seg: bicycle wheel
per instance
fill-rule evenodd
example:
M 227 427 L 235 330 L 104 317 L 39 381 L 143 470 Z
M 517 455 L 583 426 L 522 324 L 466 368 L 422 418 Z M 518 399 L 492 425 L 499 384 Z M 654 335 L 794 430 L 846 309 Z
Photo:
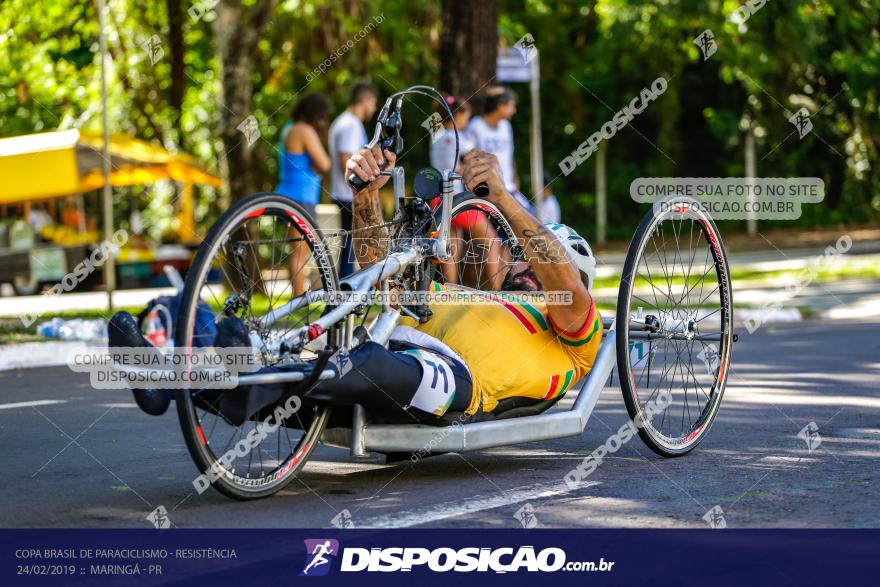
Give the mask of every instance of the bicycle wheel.
M 334 292 L 338 287 L 335 268 L 313 220 L 292 199 L 276 194 L 255 194 L 239 201 L 221 216 L 203 242 L 187 275 L 175 337 L 176 347 L 205 346 L 197 338 L 196 325 L 204 314 L 202 302 L 207 303 L 217 316 L 234 314 L 243 320 L 248 329 L 251 341 L 259 350 L 259 364 L 269 366 L 292 360 L 304 362 L 315 355 L 304 349 L 296 358 L 280 343 L 287 334 L 319 317 L 326 309 L 324 302 L 308 302 L 305 293 L 321 289 Z M 178 416 L 188 449 L 200 472 L 210 472 L 213 485 L 225 495 L 238 499 L 262 498 L 279 491 L 298 474 L 316 446 L 329 416 L 329 409 L 304 403 L 299 410 L 277 422 L 274 431 L 264 427 L 258 413 L 240 425 L 233 424 L 217 407 L 231 390 L 187 390 L 176 391 Z M 269 325 L 259 319 L 286 303 L 297 304 L 300 308 Z M 258 433 L 263 440 L 242 455 L 241 442 Z M 295 287 L 303 289 L 292 295 Z
M 515 261 L 524 259 L 523 252 L 509 222 L 495 204 L 481 197 L 466 192 L 454 196 L 451 217 L 452 221 L 451 260 L 435 264 L 435 279 L 442 283 L 452 283 L 487 291 L 499 291 L 510 266 Z M 441 213 L 439 207 L 435 212 L 435 222 L 439 225 Z
M 706 436 L 718 410 L 728 377 L 732 338 L 732 303 L 730 278 L 724 246 L 714 221 L 700 209 L 696 201 L 686 197 L 670 198 L 659 211 L 655 208 L 644 217 L 631 241 L 623 269 L 617 307 L 617 362 L 622 392 L 629 416 L 639 428 L 640 438 L 656 453 L 668 457 L 684 455 L 695 448 Z

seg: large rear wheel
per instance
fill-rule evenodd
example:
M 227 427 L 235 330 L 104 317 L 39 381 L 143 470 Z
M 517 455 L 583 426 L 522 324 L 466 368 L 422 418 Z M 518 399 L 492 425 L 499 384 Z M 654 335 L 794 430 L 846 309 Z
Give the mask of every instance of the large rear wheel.
M 261 367 L 297 361 L 306 364 L 315 354 L 304 348 L 295 358 L 281 343 L 288 334 L 313 321 L 327 309 L 323 301 L 308 301 L 307 294 L 318 290 L 337 291 L 338 285 L 334 265 L 313 219 L 291 199 L 277 194 L 255 194 L 237 202 L 217 221 L 202 244 L 187 275 L 174 342 L 178 348 L 206 346 L 212 342 L 198 340 L 208 304 L 217 322 L 224 316 L 236 315 L 247 326 L 252 344 L 257 348 Z M 315 448 L 329 416 L 329 408 L 303 402 L 298 410 L 269 427 L 263 426 L 264 414 L 257 414 L 239 425 L 232 422 L 218 408 L 228 390 L 177 390 L 176 398 L 179 420 L 188 449 L 200 472 L 205 473 L 219 491 L 236 499 L 263 498 L 280 490 L 295 478 Z M 268 323 L 261 318 L 285 305 L 296 309 Z M 248 440 L 256 436 L 262 439 L 255 446 Z

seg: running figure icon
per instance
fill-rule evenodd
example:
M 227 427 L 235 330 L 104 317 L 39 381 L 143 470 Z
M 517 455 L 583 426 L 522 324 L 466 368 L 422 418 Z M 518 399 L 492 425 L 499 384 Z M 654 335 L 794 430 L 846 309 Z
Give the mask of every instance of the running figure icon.
M 306 540 L 306 546 L 309 557 L 306 565 L 300 575 L 303 576 L 310 576 L 325 575 L 329 570 L 330 557 L 335 557 L 338 553 L 338 541 L 331 539 L 317 540 Z M 318 572 L 311 574 L 309 573 L 314 570 Z M 327 565 L 321 569 L 322 565 Z

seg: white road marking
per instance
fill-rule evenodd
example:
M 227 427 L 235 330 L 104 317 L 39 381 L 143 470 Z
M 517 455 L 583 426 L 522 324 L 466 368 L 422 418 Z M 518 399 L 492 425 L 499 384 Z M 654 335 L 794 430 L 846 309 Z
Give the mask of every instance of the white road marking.
M 477 495 L 462 501 L 446 502 L 418 510 L 386 515 L 370 519 L 355 521 L 357 527 L 368 528 L 404 528 L 430 523 L 449 518 L 533 500 L 568 494 L 581 489 L 597 485 L 599 482 L 584 482 L 571 489 L 561 481 L 556 483 L 527 486 L 492 495 Z
M 0 410 L 9 409 L 39 406 L 66 403 L 68 400 L 39 400 L 37 401 L 23 402 L 4 404 L 0 404 Z

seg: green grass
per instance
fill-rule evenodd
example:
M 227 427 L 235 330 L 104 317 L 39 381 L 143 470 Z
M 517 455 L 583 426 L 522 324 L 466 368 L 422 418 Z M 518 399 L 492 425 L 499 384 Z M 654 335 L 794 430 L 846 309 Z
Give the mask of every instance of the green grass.
M 60 318 L 66 320 L 82 319 L 86 320 L 97 319 L 107 319 L 109 315 L 106 310 L 80 310 L 76 311 L 50 312 L 40 317 L 30 326 L 25 326 L 19 317 L 11 316 L 0 317 L 0 345 L 27 342 L 42 342 L 47 339 L 36 334 L 37 325 L 55 318 Z M 114 313 L 121 310 L 127 311 L 135 315 L 143 309 L 139 307 L 123 307 L 114 309 Z
M 737 282 L 755 282 L 780 280 L 784 278 L 794 281 L 810 278 L 813 283 L 825 283 L 849 279 L 880 279 L 880 263 L 872 259 L 841 259 L 825 261 L 811 265 L 809 269 L 784 269 L 764 271 L 749 269 L 741 269 L 734 267 L 730 269 L 731 279 L 735 287 Z M 685 284 L 685 276 L 673 276 L 668 282 L 662 271 L 659 275 L 652 273 L 654 284 L 660 287 L 669 283 L 674 286 L 681 287 Z M 618 288 L 620 281 L 619 276 L 597 277 L 594 288 Z M 646 274 L 642 271 L 636 281 L 636 287 L 650 287 Z M 697 284 L 702 276 L 702 273 L 687 279 L 691 286 Z M 697 272 L 706 268 L 696 267 Z M 711 275 L 705 279 L 710 279 Z
M 732 269 L 731 274 L 733 279 L 752 280 L 765 280 L 778 279 L 784 277 L 790 277 L 794 279 L 804 279 L 812 276 L 813 282 L 828 282 L 846 279 L 880 279 L 880 264 L 875 260 L 867 260 L 854 259 L 838 262 L 832 260 L 811 266 L 812 270 L 808 269 L 792 270 L 752 271 Z
M 801 315 L 803 319 L 807 319 L 816 318 L 820 314 L 819 310 L 811 306 L 805 305 L 798 305 L 797 308 Z

